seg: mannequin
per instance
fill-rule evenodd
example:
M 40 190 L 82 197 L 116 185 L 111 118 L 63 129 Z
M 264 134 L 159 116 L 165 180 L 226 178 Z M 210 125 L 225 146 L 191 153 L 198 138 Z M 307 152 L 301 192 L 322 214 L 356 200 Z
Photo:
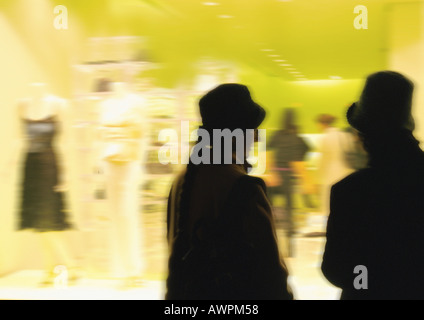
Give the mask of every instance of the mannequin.
M 106 181 L 106 194 L 108 213 L 110 224 L 109 235 L 111 267 L 116 277 L 122 280 L 124 288 L 135 286 L 144 269 L 142 258 L 142 239 L 140 229 L 140 202 L 138 188 L 141 176 L 141 161 L 143 154 L 143 142 L 145 128 L 143 124 L 143 114 L 142 110 L 143 102 L 139 96 L 130 93 L 126 84 L 121 82 L 112 83 L 112 93 L 110 97 L 101 103 L 99 116 L 100 120 L 101 139 L 102 143 L 101 160 L 104 164 L 104 169 Z
M 43 83 L 33 83 L 29 85 L 30 97 L 19 102 L 18 107 L 18 117 L 23 127 L 19 138 L 24 144 L 26 151 L 23 168 L 20 204 L 19 230 L 31 230 L 37 233 L 42 248 L 45 268 L 45 276 L 40 285 L 53 285 L 58 276 L 57 269 L 58 264 L 65 267 L 71 281 L 76 280 L 76 265 L 68 250 L 64 232 L 73 228 L 69 220 L 64 196 L 65 186 L 66 159 L 63 152 L 57 153 L 57 146 L 54 142 L 65 136 L 66 126 L 63 125 L 67 108 L 65 100 L 48 94 L 47 86 Z M 64 142 L 58 146 L 64 146 Z

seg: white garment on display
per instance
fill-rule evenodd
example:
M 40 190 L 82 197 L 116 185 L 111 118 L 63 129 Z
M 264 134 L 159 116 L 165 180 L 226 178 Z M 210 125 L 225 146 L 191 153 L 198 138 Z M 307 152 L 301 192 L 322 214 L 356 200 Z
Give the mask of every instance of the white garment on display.
M 106 182 L 110 227 L 111 225 L 109 236 L 111 265 L 113 273 L 118 277 L 138 277 L 144 268 L 144 262 L 142 258 L 142 240 L 140 232 L 141 228 L 141 221 L 139 212 L 140 200 L 137 192 L 140 179 L 140 166 L 138 162 L 134 161 L 120 164 L 109 162 L 105 165 Z
M 100 155 L 102 161 L 105 165 L 106 193 L 108 216 L 110 223 L 110 254 L 112 270 L 114 274 L 120 278 L 127 278 L 140 276 L 144 269 L 144 263 L 142 257 L 143 240 L 142 233 L 141 213 L 139 209 L 141 205 L 141 199 L 138 192 L 142 174 L 143 143 L 145 126 L 143 126 L 143 101 L 138 95 L 130 93 L 124 83 L 114 83 L 112 96 L 101 104 L 100 115 L 100 128 L 102 135 L 102 151 Z
M 121 83 L 113 83 L 113 95 L 108 99 L 101 103 L 100 118 L 100 122 L 102 133 L 102 138 L 104 142 L 103 151 L 101 155 L 102 159 L 108 161 L 131 161 L 140 160 L 141 155 L 140 151 L 144 137 L 143 130 L 145 127 L 143 124 L 143 101 L 140 96 L 131 93 L 127 91 L 125 84 Z

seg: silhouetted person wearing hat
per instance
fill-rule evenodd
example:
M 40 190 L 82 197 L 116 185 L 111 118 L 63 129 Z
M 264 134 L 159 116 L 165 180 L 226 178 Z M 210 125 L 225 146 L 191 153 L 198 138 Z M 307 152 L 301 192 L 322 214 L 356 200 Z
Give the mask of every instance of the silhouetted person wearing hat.
M 279 250 L 271 208 L 267 196 L 263 180 L 247 175 L 248 166 L 246 151 L 242 156 L 237 151 L 237 140 L 232 140 L 231 163 L 216 163 L 220 159 L 225 160 L 220 148 L 212 142 L 218 131 L 228 129 L 234 132 L 239 129 L 245 136 L 248 129 L 257 129 L 265 117 L 265 110 L 254 102 L 247 87 L 237 84 L 223 84 L 210 91 L 200 99 L 199 104 L 203 125 L 198 129 L 210 136 L 210 144 L 200 152 L 204 161 L 199 163 L 193 156 L 198 153 L 194 147 L 188 166 L 175 181 L 172 187 L 168 202 L 168 239 L 170 254 L 166 298 L 170 300 L 237 299 L 293 299 L 292 294 L 287 284 L 288 272 Z M 250 144 L 243 141 L 243 151 L 250 150 Z M 204 143 L 205 135 L 199 135 L 198 146 Z
M 424 154 L 413 135 L 414 123 L 411 113 L 413 83 L 397 72 L 386 71 L 373 74 L 368 77 L 359 101 L 349 108 L 347 118 L 352 127 L 359 131 L 369 158 L 368 167 L 352 174 L 334 185 L 331 192 L 330 211 L 327 227 L 327 239 L 322 265 L 322 272 L 331 283 L 342 289 L 341 299 L 424 299 Z

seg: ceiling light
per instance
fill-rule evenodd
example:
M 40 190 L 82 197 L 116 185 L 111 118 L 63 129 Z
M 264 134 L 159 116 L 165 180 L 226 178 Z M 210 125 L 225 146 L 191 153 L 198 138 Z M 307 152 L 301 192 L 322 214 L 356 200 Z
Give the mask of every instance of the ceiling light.
M 202 4 L 206 6 L 216 6 L 220 4 L 216 2 L 215 2 L 203 2 Z
M 270 54 L 267 56 L 272 57 L 280 57 L 280 55 L 276 54 Z
M 276 59 L 273 61 L 278 62 L 284 62 L 287 60 L 280 59 Z
M 224 19 L 228 19 L 233 18 L 233 16 L 224 14 L 220 15 L 218 15 L 218 18 Z
M 273 49 L 261 49 L 261 51 L 267 52 L 271 52 L 275 50 Z
M 339 76 L 338 76 L 330 76 L 329 78 L 333 80 L 339 80 L 343 78 Z

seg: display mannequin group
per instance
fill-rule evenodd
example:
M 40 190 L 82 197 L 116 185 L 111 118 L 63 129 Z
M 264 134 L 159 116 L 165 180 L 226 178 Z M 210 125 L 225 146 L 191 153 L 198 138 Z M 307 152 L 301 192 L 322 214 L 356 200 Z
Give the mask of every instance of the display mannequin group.
M 103 165 L 106 183 L 106 195 L 108 211 L 108 218 L 110 222 L 109 237 L 111 270 L 113 275 L 123 281 L 125 287 L 138 285 L 138 281 L 144 270 L 144 262 L 142 258 L 143 240 L 141 232 L 140 202 L 139 187 L 142 175 L 143 151 L 145 138 L 143 134 L 146 129 L 143 125 L 143 100 L 137 95 L 130 92 L 126 84 L 121 82 L 112 83 L 112 91 L 111 96 L 100 104 L 99 115 L 100 119 L 101 145 L 100 160 Z
M 77 276 L 75 262 L 71 255 L 64 232 L 73 228 L 69 220 L 65 196 L 68 157 L 63 149 L 67 135 L 66 116 L 68 107 L 65 100 L 48 93 L 47 85 L 43 83 L 32 83 L 29 87 L 31 93 L 29 98 L 23 99 L 18 103 L 17 114 L 22 127 L 17 138 L 18 142 L 14 157 L 16 164 L 18 151 L 25 151 L 21 182 L 18 229 L 35 231 L 40 241 L 43 254 L 46 275 L 41 285 L 53 285 L 58 276 L 58 265 L 64 266 L 68 269 L 69 280 L 75 280 Z

